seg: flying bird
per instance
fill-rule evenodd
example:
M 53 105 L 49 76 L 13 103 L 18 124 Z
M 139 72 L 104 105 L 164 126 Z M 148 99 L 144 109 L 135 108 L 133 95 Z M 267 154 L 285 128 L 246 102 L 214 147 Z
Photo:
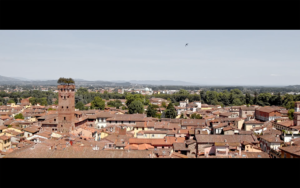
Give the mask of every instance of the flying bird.
M 185 47 L 189 44 L 187 43 L 186 43 Z

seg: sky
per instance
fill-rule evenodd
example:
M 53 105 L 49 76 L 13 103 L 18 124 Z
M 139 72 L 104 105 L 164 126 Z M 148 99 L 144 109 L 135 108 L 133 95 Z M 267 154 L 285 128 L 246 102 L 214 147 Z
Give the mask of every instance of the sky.
M 177 80 L 206 85 L 300 85 L 300 30 L 295 30 L 0 30 L 0 75 L 10 77 L 21 77 L 29 79 L 46 80 L 56 80 L 60 77 L 71 77 L 76 79 L 109 81 L 116 80 Z

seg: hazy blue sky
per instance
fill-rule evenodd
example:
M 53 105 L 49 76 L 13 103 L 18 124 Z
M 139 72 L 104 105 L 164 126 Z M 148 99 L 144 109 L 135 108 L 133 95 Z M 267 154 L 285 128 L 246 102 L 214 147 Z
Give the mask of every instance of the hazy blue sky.
M 22 77 L 30 79 L 57 79 L 61 77 L 68 77 L 94 80 L 177 80 L 203 84 L 234 85 L 283 85 L 300 84 L 300 31 L 294 30 L 192 30 L 116 30 L 112 31 L 108 30 L 43 30 L 39 31 L 21 30 L 12 31 L 2 30 L 0 34 L 0 62 L 1 68 L 0 75 L 11 77 Z

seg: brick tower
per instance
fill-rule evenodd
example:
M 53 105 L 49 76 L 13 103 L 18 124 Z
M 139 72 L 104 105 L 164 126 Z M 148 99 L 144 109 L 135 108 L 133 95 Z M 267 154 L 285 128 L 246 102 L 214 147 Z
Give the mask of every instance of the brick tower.
M 300 101 L 296 101 L 295 103 L 294 116 L 294 126 L 300 126 Z
M 70 131 L 75 129 L 75 85 L 58 85 L 58 121 L 57 130 L 60 132 L 67 133 Z

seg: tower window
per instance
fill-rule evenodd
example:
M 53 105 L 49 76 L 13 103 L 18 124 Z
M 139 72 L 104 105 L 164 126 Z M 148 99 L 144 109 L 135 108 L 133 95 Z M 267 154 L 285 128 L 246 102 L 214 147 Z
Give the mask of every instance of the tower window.
M 68 105 L 67 108 L 68 110 Z
M 64 120 L 66 120 L 66 117 L 64 117 Z
M 63 109 L 63 106 L 62 107 Z
M 66 99 L 66 96 L 64 96 L 64 99 Z

